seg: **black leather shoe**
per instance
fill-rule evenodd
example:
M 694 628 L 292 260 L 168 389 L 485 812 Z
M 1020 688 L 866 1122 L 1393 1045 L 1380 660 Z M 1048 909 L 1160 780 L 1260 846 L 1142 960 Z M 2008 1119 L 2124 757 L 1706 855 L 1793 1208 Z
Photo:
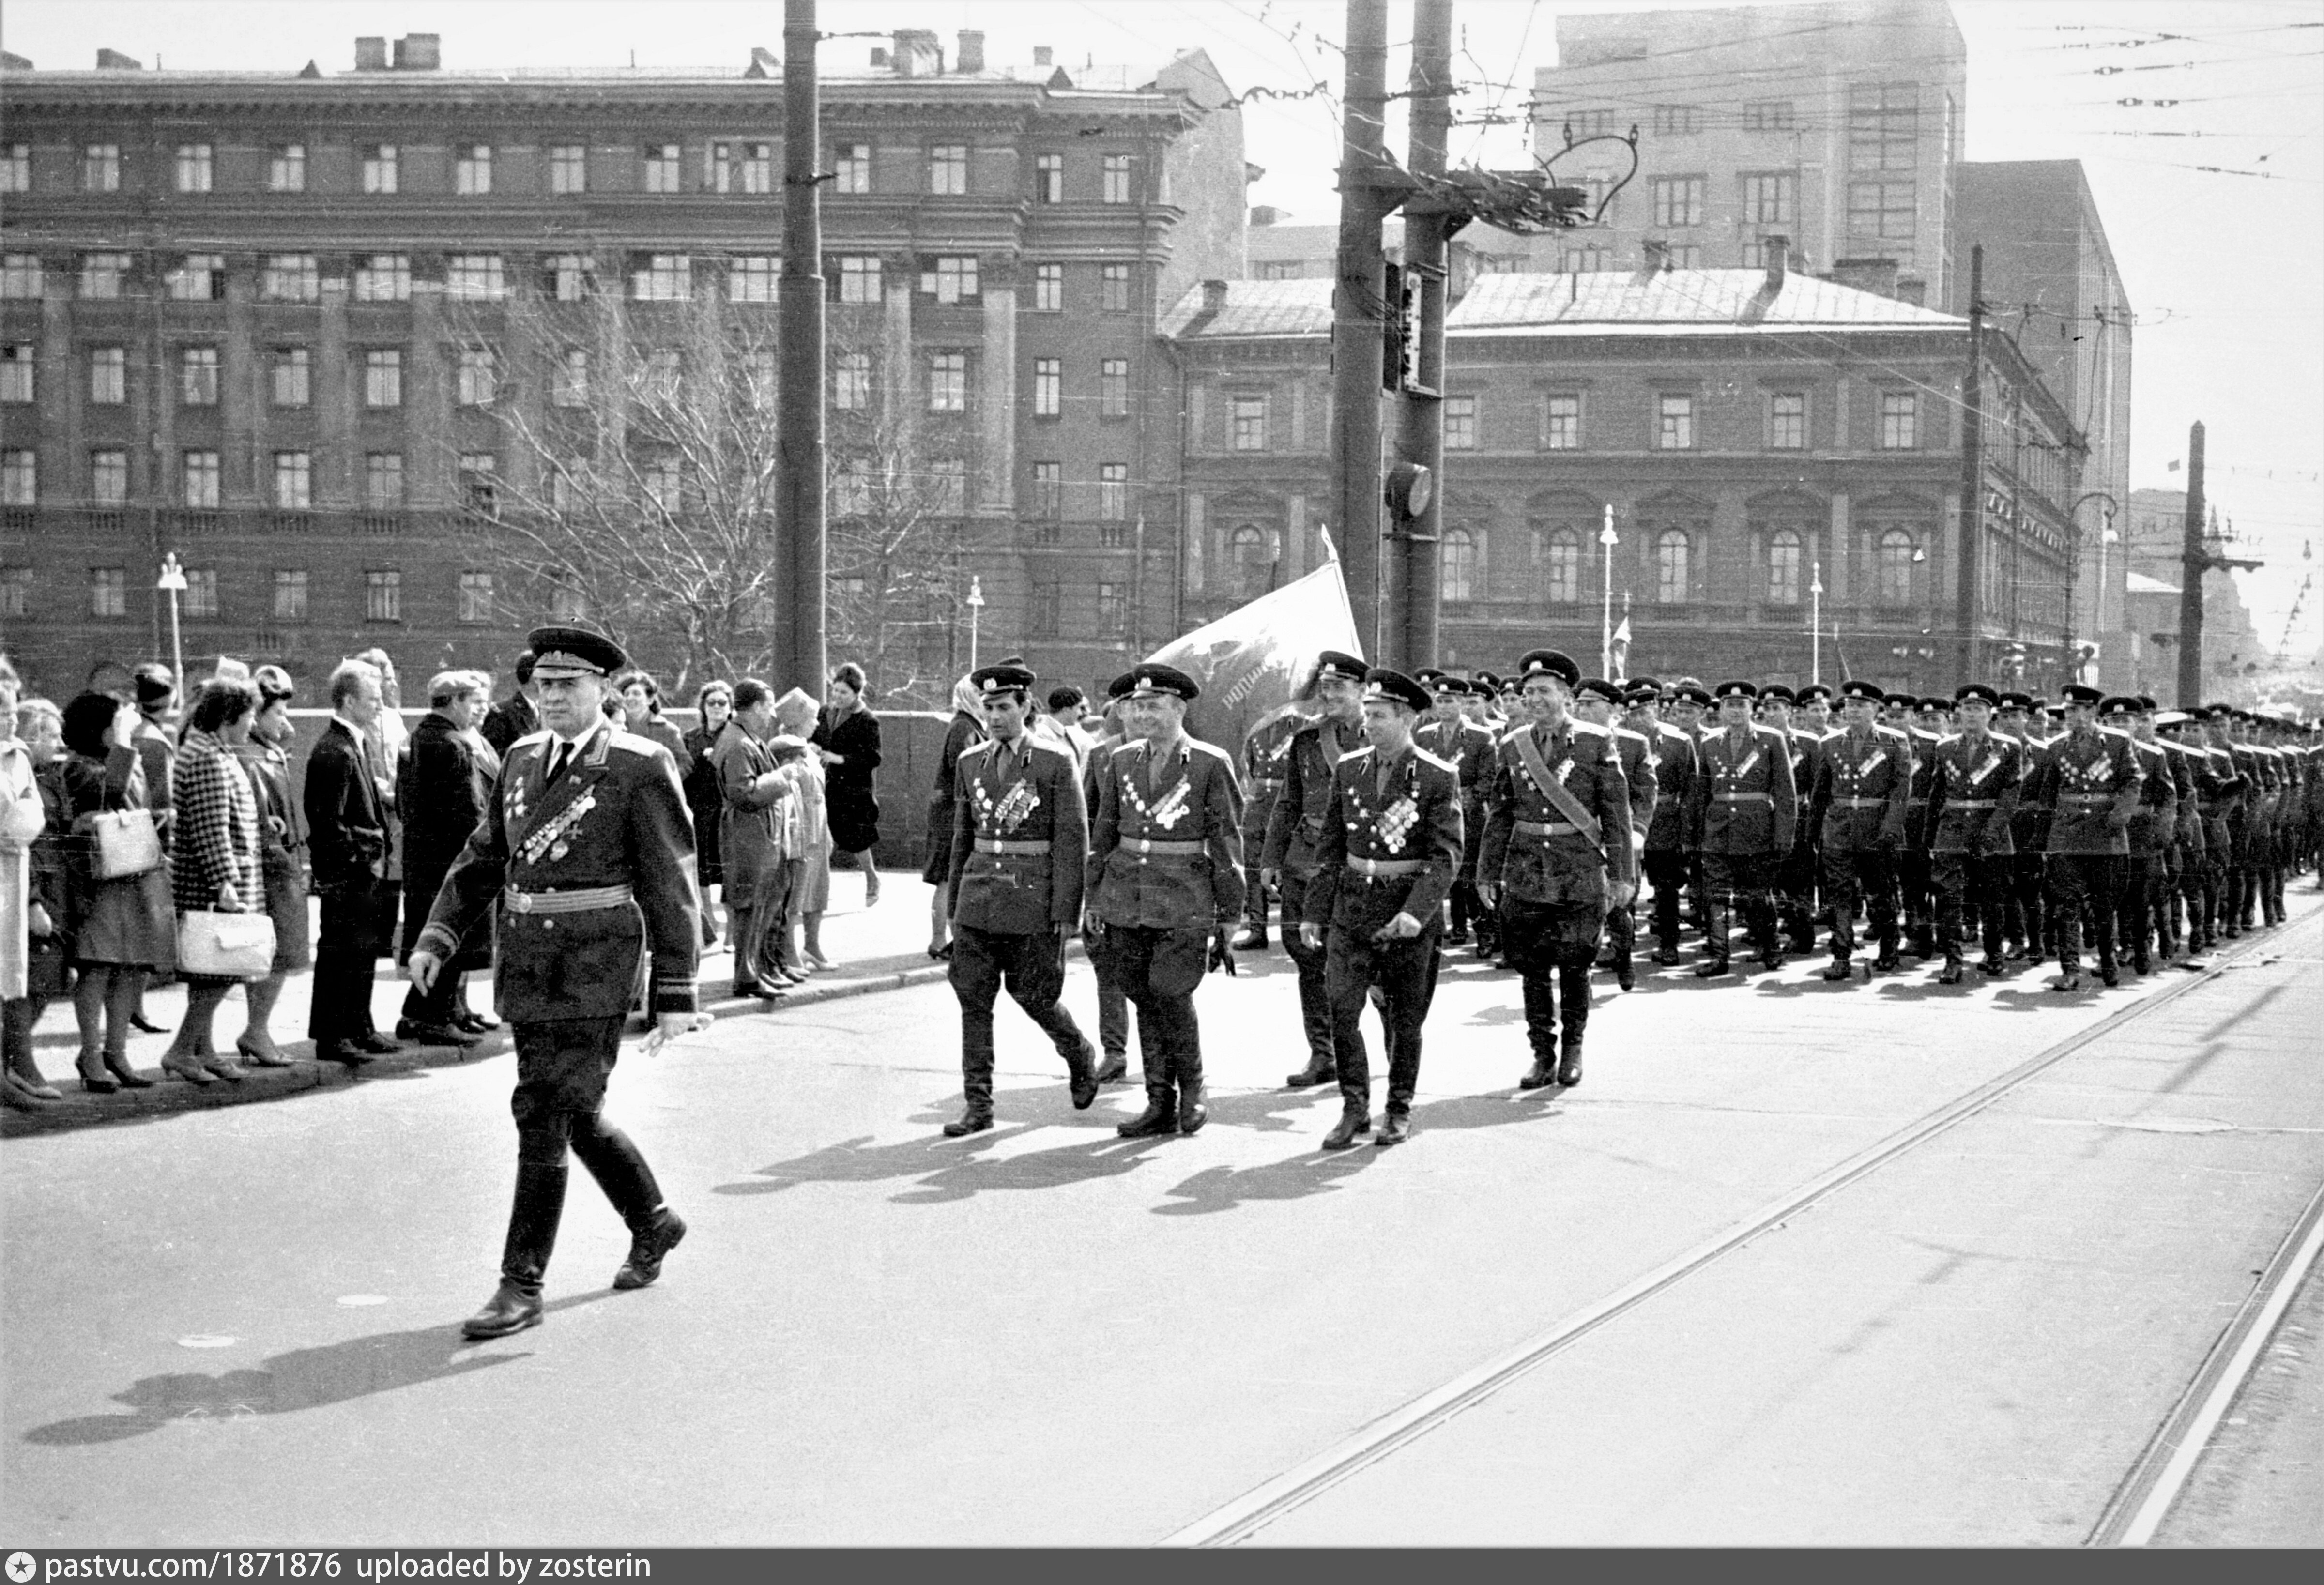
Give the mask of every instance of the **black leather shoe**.
M 1821 973 L 1821 978 L 1827 981 L 1836 983 L 1852 981 L 1854 974 L 1852 963 L 1847 959 L 1835 959 Z
M 1989 978 L 2006 977 L 2011 972 L 2006 959 L 1994 955 L 1989 955 L 1978 964 L 1981 972 Z
M 1626 957 L 1615 968 L 1616 983 L 1621 991 L 1628 992 L 1635 990 L 1635 973 L 1631 961 Z
M 1371 1133 L 1373 1126 L 1369 1112 L 1351 1107 L 1344 1107 L 1342 1117 L 1322 1141 L 1322 1149 L 1336 1151 L 1351 1147 L 1359 1136 Z
M 628 1257 L 613 1279 L 613 1288 L 624 1291 L 648 1286 L 658 1278 L 664 1258 L 682 1240 L 688 1228 L 683 1219 L 665 1208 L 658 1213 L 655 1222 L 642 1232 L 634 1233 Z
M 1566 1045 L 1563 1050 L 1556 1075 L 1557 1083 L 1563 1088 L 1571 1089 L 1580 1083 L 1582 1072 L 1581 1045 L 1577 1042 Z
M 318 1044 L 316 1052 L 317 1061 L 337 1063 L 352 1069 L 369 1064 L 375 1059 L 372 1054 L 351 1042 L 337 1039 Z
M 946 1138 L 961 1138 L 979 1132 L 991 1130 L 994 1126 L 994 1118 L 991 1109 L 971 1106 L 959 1120 L 943 1124 L 942 1132 Z
M 1408 1113 L 1391 1110 L 1384 1117 L 1374 1140 L 1375 1147 L 1388 1147 L 1406 1142 L 1411 1135 L 1412 1130 Z
M 1269 945 L 1268 934 L 1264 925 L 1246 925 L 1231 942 L 1231 949 L 1237 951 L 1251 951 L 1265 950 Z
M 1527 1091 L 1551 1086 L 1555 1083 L 1555 1065 L 1549 1058 L 1537 1056 L 1525 1074 L 1518 1080 L 1518 1089 Z
M 1656 949 L 1652 955 L 1652 962 L 1660 966 L 1675 966 L 1682 961 L 1680 953 L 1674 947 L 1662 947 Z
M 470 1047 L 479 1043 L 480 1037 L 449 1024 L 425 1024 L 408 1019 L 400 1019 L 395 1027 L 395 1037 L 400 1040 L 411 1041 L 429 1046 Z
M 739 982 L 734 987 L 734 995 L 771 1002 L 785 999 L 788 993 L 788 989 L 762 979 L 750 981 Z
M 1120 1137 L 1127 1138 L 1175 1135 L 1178 1130 L 1176 1109 L 1164 1100 L 1150 1099 L 1148 1107 L 1139 1117 L 1118 1126 L 1117 1132 Z
M 1779 950 L 1771 949 L 1759 954 L 1757 961 L 1763 968 L 1771 971 L 1779 971 L 1784 967 L 1786 961 L 1783 953 Z
M 401 1051 L 403 1047 L 398 1039 L 375 1032 L 355 1038 L 353 1044 L 366 1052 L 378 1055 L 384 1055 Z
M 1285 1083 L 1287 1088 L 1297 1090 L 1322 1084 L 1336 1083 L 1337 1078 L 1336 1064 L 1312 1057 L 1309 1064 L 1300 1072 L 1286 1075 Z
M 1877 973 L 1895 973 L 1902 971 L 1901 956 L 1892 951 L 1883 953 L 1875 959 L 1871 966 L 1871 972 Z
M 1966 977 L 1966 965 L 1960 959 L 1949 960 L 1937 979 L 1937 983 L 1948 986 L 1956 986 L 1964 983 Z
M 1093 1060 L 1094 1054 L 1084 1047 L 1069 1068 L 1069 1092 L 1074 1110 L 1086 1110 L 1099 1095 L 1100 1088 Z
M 1693 972 L 1697 978 L 1706 979 L 1722 976 L 1729 972 L 1729 960 L 1725 956 L 1717 956 L 1697 964 Z
M 2098 973 L 2101 983 L 2107 988 L 2118 988 L 2121 983 L 2120 975 L 2116 965 L 2109 963 L 2099 965 Z
M 1102 1084 L 1122 1082 L 1127 1074 L 1126 1053 L 1112 1053 L 1105 1055 L 1094 1074 L 1097 1083 Z
M 1197 1132 L 1206 1123 L 1208 1115 L 1200 1086 L 1191 1088 L 1181 1084 L 1177 1111 L 1178 1132 L 1188 1137 Z
M 1468 945 L 1471 938 L 1469 931 L 1462 929 L 1448 929 L 1441 939 L 1445 946 L 1453 946 Z
M 168 1032 L 163 1027 L 151 1021 L 140 1011 L 131 1017 L 130 1023 L 132 1027 L 142 1032 L 152 1034 L 161 1034 Z
M 2067 970 L 2052 989 L 2060 992 L 2077 992 L 2082 989 L 2082 976 L 2079 968 Z
M 463 1009 L 454 1017 L 453 1022 L 456 1027 L 473 1034 L 482 1035 L 488 1034 L 502 1027 L 501 1020 L 490 1014 L 469 1009 Z
M 538 1290 L 529 1293 L 504 1280 L 483 1309 L 467 1319 L 460 1328 L 463 1337 L 475 1341 L 506 1336 L 540 1323 L 543 1318 L 542 1303 Z

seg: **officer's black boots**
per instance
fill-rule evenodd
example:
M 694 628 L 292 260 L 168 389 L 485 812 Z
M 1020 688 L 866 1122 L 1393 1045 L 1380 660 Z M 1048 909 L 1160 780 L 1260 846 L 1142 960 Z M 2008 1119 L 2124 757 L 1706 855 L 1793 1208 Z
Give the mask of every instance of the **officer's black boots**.
M 1853 979 L 1853 967 L 1850 959 L 1844 955 L 1835 955 L 1832 961 L 1821 972 L 1821 977 L 1825 981 L 1835 983 L 1848 981 Z
M 1157 1053 L 1148 1053 L 1145 1066 L 1145 1082 L 1148 1101 L 1145 1110 L 1137 1118 L 1118 1126 L 1117 1135 L 1128 1138 L 1175 1135 L 1178 1126 L 1174 1087 L 1167 1074 L 1166 1058 Z
M 1297 1073 L 1286 1075 L 1286 1087 L 1296 1090 L 1323 1084 L 1335 1083 L 1337 1080 L 1337 1069 L 1334 1061 L 1317 1055 L 1311 1055 L 1308 1065 Z
M 1534 1090 L 1550 1086 L 1557 1082 L 1555 1064 L 1547 1055 L 1536 1055 L 1531 1066 L 1517 1083 L 1519 1090 Z
M 1556 1081 L 1560 1086 L 1570 1089 L 1579 1084 L 1582 1077 L 1582 1035 L 1581 1030 L 1569 1025 L 1562 1037 L 1561 1057 L 1556 1074 Z
M 1966 966 L 1964 959 L 1957 951 L 1948 948 L 1945 958 L 1945 966 L 1938 977 L 1938 983 L 1948 986 L 1962 985 L 1966 978 Z
M 1100 1086 L 1093 1049 L 1084 1039 L 1078 1046 L 1066 1054 L 1069 1077 L 1069 1089 L 1073 1106 L 1075 1110 L 1087 1110 L 1098 1096 Z
M 1208 1115 L 1204 1098 L 1204 1091 L 1198 1058 L 1181 1065 L 1177 1077 L 1177 1098 L 1176 1124 L 1179 1134 L 1192 1136 L 1206 1123 Z
M 1323 1139 L 1322 1147 L 1327 1150 L 1341 1150 L 1351 1147 L 1358 1136 L 1371 1133 L 1373 1125 L 1369 1111 L 1352 1102 L 1345 1102 L 1341 1119 Z
M 943 1124 L 942 1134 L 948 1138 L 961 1138 L 979 1132 L 991 1130 L 994 1126 L 994 1115 L 989 1104 L 981 1106 L 972 1101 L 967 1106 L 961 1118 Z
M 567 1169 L 564 1165 L 520 1162 L 499 1286 L 485 1306 L 462 1324 L 463 1336 L 475 1341 L 505 1336 L 540 1323 L 542 1319 L 541 1284 L 558 1234 L 567 1182 Z
M 1126 1052 L 1111 1052 L 1105 1055 L 1094 1075 L 1100 1085 L 1125 1081 L 1127 1073 Z
M 616 1290 L 627 1291 L 649 1286 L 658 1279 L 664 1258 L 678 1243 L 688 1230 L 684 1220 L 664 1207 L 658 1209 L 643 1228 L 632 1228 L 632 1243 L 627 1258 L 613 1277 L 613 1286 Z
M 1253 951 L 1265 950 L 1269 945 L 1269 935 L 1264 917 L 1248 920 L 1231 944 L 1233 951 Z
M 1374 1139 L 1375 1147 L 1388 1147 L 1402 1143 L 1408 1139 L 1412 1131 L 1408 1111 L 1391 1109 L 1386 1112 Z

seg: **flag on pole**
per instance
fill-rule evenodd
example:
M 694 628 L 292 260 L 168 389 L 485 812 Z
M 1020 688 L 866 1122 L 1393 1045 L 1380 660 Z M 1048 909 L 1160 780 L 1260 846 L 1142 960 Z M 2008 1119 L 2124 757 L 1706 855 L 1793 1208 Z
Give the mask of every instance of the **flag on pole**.
M 1187 728 L 1191 734 L 1238 755 L 1246 736 L 1267 721 L 1290 708 L 1312 688 L 1319 652 L 1328 648 L 1360 656 L 1362 651 L 1340 565 L 1335 557 L 1307 574 L 1158 649 L 1148 659 L 1185 671 L 1199 684 L 1203 696 L 1188 709 Z
M 1626 614 L 1612 634 L 1610 643 L 1613 674 L 1609 680 L 1618 681 L 1625 680 L 1627 673 L 1627 659 L 1632 638 L 1629 617 Z

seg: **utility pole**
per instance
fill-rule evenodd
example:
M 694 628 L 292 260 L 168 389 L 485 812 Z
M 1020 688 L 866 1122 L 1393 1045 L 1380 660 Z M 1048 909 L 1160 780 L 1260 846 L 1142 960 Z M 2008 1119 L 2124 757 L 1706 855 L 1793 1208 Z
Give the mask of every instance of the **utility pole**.
M 1382 311 L 1385 262 L 1381 238 L 1388 0 L 1348 0 L 1341 198 L 1332 353 L 1333 375 L 1332 443 L 1342 567 L 1360 641 L 1370 658 L 1381 654 L 1382 610 L 1379 549 L 1382 506 L 1381 444 Z
M 1962 465 L 1958 533 L 1956 683 L 1974 679 L 1978 675 L 1978 608 L 1983 515 L 1981 353 L 1982 349 L 1981 312 L 1982 245 L 1973 244 L 1969 307 L 1968 362 L 1964 383 Z
M 1443 436 L 1443 408 L 1448 239 L 1463 222 L 1449 211 L 1406 214 L 1402 268 L 1418 281 L 1417 387 L 1400 392 L 1398 448 L 1401 460 L 1426 469 L 1434 484 L 1422 511 L 1403 522 L 1392 541 L 1401 567 L 1391 583 L 1397 607 L 1386 625 L 1391 640 L 1384 663 L 1405 672 L 1436 664 L 1440 649 Z M 1452 0 L 1415 0 L 1408 173 L 1420 179 L 1444 176 L 1452 92 Z
M 819 112 L 816 0 L 785 0 L 783 77 L 785 108 L 785 226 L 779 307 L 778 539 L 787 585 L 783 591 L 784 632 L 775 650 L 785 667 L 779 680 L 819 694 L 829 666 L 825 622 L 826 537 L 825 509 L 825 302 L 820 266 Z
M 2190 709 L 2200 704 L 2202 688 L 2202 647 L 2204 619 L 2202 580 L 2212 563 L 2204 545 L 2205 507 L 2205 427 L 2200 419 L 2190 426 L 2188 464 L 2189 478 L 2182 540 L 2182 584 L 2178 640 L 2179 645 L 2177 687 L 2181 709 Z

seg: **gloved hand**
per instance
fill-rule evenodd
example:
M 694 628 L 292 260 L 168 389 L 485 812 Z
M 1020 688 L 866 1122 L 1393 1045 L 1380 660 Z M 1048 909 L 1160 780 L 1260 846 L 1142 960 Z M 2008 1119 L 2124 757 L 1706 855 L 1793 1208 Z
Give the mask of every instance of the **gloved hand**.
M 1230 976 L 1239 975 L 1236 959 L 1231 948 L 1231 931 L 1230 927 L 1222 926 L 1213 932 L 1205 971 L 1222 969 Z

